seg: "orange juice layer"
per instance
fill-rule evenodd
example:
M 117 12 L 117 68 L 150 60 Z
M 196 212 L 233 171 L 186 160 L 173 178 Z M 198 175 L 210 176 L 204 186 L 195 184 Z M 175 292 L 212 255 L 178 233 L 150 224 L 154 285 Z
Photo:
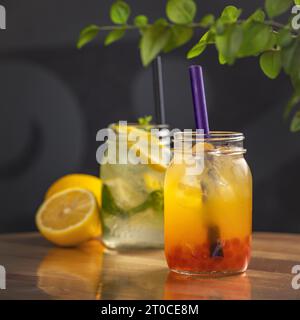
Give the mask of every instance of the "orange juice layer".
M 244 159 L 233 159 L 218 168 L 218 176 L 211 178 L 207 172 L 199 176 L 188 176 L 185 165 L 175 165 L 168 170 L 165 181 L 165 250 L 168 263 L 171 269 L 200 272 L 211 271 L 242 270 L 246 268 L 250 257 L 250 240 L 252 225 L 252 180 L 250 171 Z M 220 243 L 223 250 L 223 257 L 211 257 L 211 242 L 209 245 L 210 229 L 217 230 L 216 240 Z

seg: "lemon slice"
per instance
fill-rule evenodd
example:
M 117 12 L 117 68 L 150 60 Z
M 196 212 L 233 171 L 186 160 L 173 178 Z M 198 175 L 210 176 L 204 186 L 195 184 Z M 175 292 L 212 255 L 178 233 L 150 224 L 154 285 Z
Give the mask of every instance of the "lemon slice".
M 138 156 L 146 162 L 153 169 L 157 171 L 164 172 L 167 168 L 168 165 L 162 161 L 162 157 L 163 153 L 167 158 L 170 158 L 170 149 L 162 144 L 159 138 L 147 131 L 137 128 L 133 126 L 126 126 L 118 125 L 113 127 L 118 133 L 123 134 L 127 134 L 127 140 L 129 137 L 128 143 L 128 147 L 132 149 L 136 154 Z M 158 146 L 158 153 L 151 153 L 150 143 Z M 135 140 L 137 141 L 131 141 L 131 138 Z
M 204 151 L 202 152 L 206 151 L 210 151 L 214 149 L 214 146 L 211 144 L 206 142 L 202 143 L 204 142 L 199 142 L 193 146 L 192 151 L 194 153 L 196 153 L 198 151 Z
M 156 175 L 148 173 L 144 173 L 144 175 L 143 176 L 145 185 L 148 192 L 151 192 L 157 190 L 161 190 L 163 187 L 163 180 L 159 177 L 162 175 L 158 174 Z
M 53 183 L 47 191 L 45 199 L 48 199 L 55 194 L 64 190 L 71 188 L 80 188 L 89 190 L 93 193 L 98 203 L 99 207 L 101 207 L 101 197 L 102 181 L 97 177 L 92 175 L 82 174 L 69 174 L 59 179 Z
M 77 188 L 71 188 L 55 194 L 43 203 L 39 209 L 36 216 L 36 223 L 39 230 L 44 237 L 55 244 L 62 246 L 76 246 L 83 242 L 100 235 L 101 229 L 99 216 L 99 212 L 96 200 L 93 194 L 88 190 Z

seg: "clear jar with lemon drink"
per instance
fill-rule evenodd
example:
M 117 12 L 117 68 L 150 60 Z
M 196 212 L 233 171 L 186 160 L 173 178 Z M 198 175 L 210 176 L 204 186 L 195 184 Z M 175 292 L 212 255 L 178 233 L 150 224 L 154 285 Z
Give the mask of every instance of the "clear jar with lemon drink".
M 106 162 L 101 164 L 101 171 L 100 176 L 103 183 L 102 194 L 102 204 L 101 217 L 103 233 L 102 240 L 107 247 L 114 249 L 139 248 L 162 248 L 164 243 L 163 228 L 163 189 L 165 172 L 167 167 L 167 160 L 170 153 L 170 149 L 163 140 L 168 134 L 167 126 L 163 126 L 130 124 L 126 125 L 112 124 L 109 128 L 112 132 L 112 138 L 108 138 L 107 145 L 109 149 L 105 152 Z M 151 148 L 157 149 L 153 153 Z M 124 151 L 121 157 L 120 150 Z M 111 155 L 115 156 L 113 160 Z

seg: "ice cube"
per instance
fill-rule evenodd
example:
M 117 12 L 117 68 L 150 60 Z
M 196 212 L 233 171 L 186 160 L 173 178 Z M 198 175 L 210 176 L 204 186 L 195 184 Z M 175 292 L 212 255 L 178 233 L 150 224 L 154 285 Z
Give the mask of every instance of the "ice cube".
M 202 193 L 199 176 L 189 175 L 185 175 L 182 179 L 178 184 L 178 186 L 176 190 L 176 200 L 180 206 L 188 208 L 193 208 L 197 209 L 201 208 L 202 202 Z
M 130 183 L 132 180 L 125 180 L 121 178 L 113 178 L 115 179 L 106 180 L 105 183 L 109 188 L 112 195 L 117 205 L 122 209 L 126 211 L 130 209 L 139 205 L 145 201 L 147 197 L 147 193 L 135 188 L 135 186 Z
M 226 159 L 222 156 L 210 156 L 205 162 L 205 169 L 201 177 L 201 182 L 200 182 L 203 194 L 203 201 L 208 201 L 210 197 L 218 197 L 226 199 L 234 195 L 234 191 L 228 176 L 227 173 L 230 165 L 231 168 L 230 159 Z

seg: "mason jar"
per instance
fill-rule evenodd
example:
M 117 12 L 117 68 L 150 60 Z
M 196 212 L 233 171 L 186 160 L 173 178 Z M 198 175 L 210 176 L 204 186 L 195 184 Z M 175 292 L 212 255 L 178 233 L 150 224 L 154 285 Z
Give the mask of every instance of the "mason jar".
M 142 248 L 162 248 L 164 243 L 163 214 L 163 190 L 165 173 L 169 159 L 162 161 L 161 151 L 169 153 L 169 148 L 163 138 L 168 137 L 168 125 L 148 125 L 130 124 L 126 125 L 120 124 L 111 124 L 109 128 L 111 133 L 107 141 L 108 148 L 105 153 L 108 160 L 101 165 L 100 177 L 103 183 L 101 217 L 103 233 L 102 238 L 103 242 L 108 248 L 115 249 Z M 160 153 L 151 152 L 150 145 Z
M 195 132 L 179 132 L 174 136 L 174 157 L 166 173 L 164 188 L 165 192 L 164 212 L 165 220 L 165 254 L 169 268 L 175 272 L 187 274 L 231 274 L 246 271 L 250 258 L 252 221 L 252 178 L 250 170 L 244 157 L 246 151 L 243 147 L 244 134 L 232 132 L 211 132 L 208 136 Z

